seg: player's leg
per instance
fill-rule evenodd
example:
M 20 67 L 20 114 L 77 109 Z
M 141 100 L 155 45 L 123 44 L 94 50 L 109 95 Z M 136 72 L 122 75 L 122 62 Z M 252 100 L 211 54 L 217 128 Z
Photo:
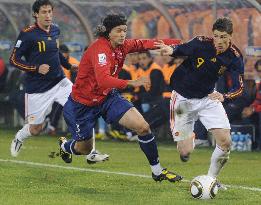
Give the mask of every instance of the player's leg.
M 87 155 L 86 154 L 86 159 L 88 164 L 93 164 L 99 162 L 103 162 L 109 160 L 109 156 L 110 155 L 101 153 L 97 150 L 96 149 L 96 143 L 95 145 L 96 138 L 95 134 L 95 130 L 93 127 L 92 142 L 93 140 L 92 147 L 93 147 L 91 152 Z
M 193 151 L 195 146 L 195 141 L 194 143 L 195 137 L 194 132 L 189 138 L 179 141 L 177 141 L 177 149 L 180 154 L 180 158 L 182 162 L 187 162 L 189 160 L 190 156 L 190 155 Z
M 140 146 L 140 147 L 146 156 L 148 160 L 151 167 L 152 172 L 152 176 L 155 181 L 168 180 L 172 182 L 179 181 L 183 178 L 182 177 L 172 172 L 167 171 L 167 170 L 162 168 L 160 164 L 159 159 L 158 151 L 154 135 L 151 133 L 149 125 L 144 119 L 142 115 L 138 112 L 136 108 L 132 107 L 125 113 L 119 121 L 120 124 L 125 127 L 131 130 L 136 132 L 138 135 L 138 139 Z
M 183 162 L 187 162 L 189 159 L 190 155 L 193 151 L 195 146 L 194 140 L 195 136 L 193 132 L 193 129 L 196 116 L 194 109 L 196 109 L 193 107 L 197 107 L 197 101 L 194 102 L 183 97 L 174 91 L 173 90 L 170 102 L 170 126 L 173 138 L 177 143 L 177 149 L 180 154 L 180 158 Z
M 77 153 L 81 153 L 81 154 L 85 153 L 89 154 L 87 156 L 87 162 L 92 161 L 92 163 L 100 162 L 103 161 L 108 160 L 109 155 L 105 154 L 103 154 L 95 150 L 89 151 L 90 146 L 89 143 L 93 142 L 94 144 L 94 140 L 92 139 L 89 140 L 84 140 L 77 142 L 68 141 L 67 145 L 68 144 L 72 143 L 71 146 L 71 147 L 75 147 L 76 152 Z M 61 105 L 64 106 L 65 102 L 66 103 L 71 92 L 72 87 L 72 83 L 66 78 L 64 78 L 59 84 L 59 85 L 58 89 L 56 93 L 55 100 L 57 102 Z M 70 159 L 66 161 L 72 162 L 71 161 L 71 154 L 65 153 L 63 155 L 68 157 L 63 157 Z M 60 144 L 61 144 L 66 140 L 65 138 L 61 138 L 60 140 Z M 69 124 L 72 122 L 68 122 L 69 120 L 68 121 L 67 119 L 67 124 Z M 65 152 L 62 150 L 60 152 L 61 155 L 61 152 Z M 72 110 L 71 112 L 73 113 L 74 111 Z M 94 136 L 92 135 L 92 138 L 96 136 Z M 70 116 L 68 113 L 67 116 Z M 75 146 L 74 145 L 75 142 Z
M 48 95 L 50 95 L 49 91 L 45 93 L 29 94 L 25 94 L 25 118 L 27 123 L 16 133 L 15 137 L 12 141 L 10 149 L 12 157 L 17 157 L 25 140 L 29 137 L 33 135 L 37 135 L 41 132 L 43 127 L 43 123 L 47 114 L 50 112 L 50 108 L 53 101 L 53 99 Z
M 82 104 L 76 102 L 69 96 L 68 100 L 64 106 L 63 112 L 65 121 L 68 127 L 69 131 L 72 135 L 72 139 L 67 141 L 65 137 L 61 137 L 59 141 L 60 149 L 60 155 L 65 162 L 68 163 L 72 162 L 72 154 L 77 155 L 87 155 L 93 150 L 92 133 L 95 124 L 95 120 L 98 116 L 98 112 L 89 107 Z
M 230 133 L 230 129 L 212 129 L 210 130 L 216 141 L 216 146 L 212 154 L 210 167 L 209 168 L 208 175 L 213 177 L 216 178 L 224 165 L 225 165 L 229 158 L 231 141 Z
M 174 173 L 168 171 L 162 168 L 159 162 L 159 159 L 157 147 L 154 137 L 150 130 L 149 124 L 145 121 L 143 117 L 133 105 L 125 99 L 121 97 L 117 91 L 112 91 L 107 99 L 106 103 L 103 104 L 103 113 L 107 113 L 103 116 L 107 123 L 114 123 L 119 122 L 119 124 L 131 130 L 136 132 L 139 136 L 139 143 L 142 150 L 146 156 L 148 160 L 152 170 L 152 176 L 154 180 L 159 181 L 164 180 L 168 180 L 172 182 L 178 181 L 182 179 L 182 177 Z
M 229 158 L 231 141 L 230 130 L 230 125 L 225 111 L 222 104 L 219 102 L 208 99 L 203 107 L 205 107 L 199 112 L 199 116 L 201 121 L 206 128 L 206 129 L 211 131 L 216 141 L 216 146 L 212 154 L 211 159 L 210 166 L 208 171 L 208 175 L 212 177 L 216 178 L 228 160 Z

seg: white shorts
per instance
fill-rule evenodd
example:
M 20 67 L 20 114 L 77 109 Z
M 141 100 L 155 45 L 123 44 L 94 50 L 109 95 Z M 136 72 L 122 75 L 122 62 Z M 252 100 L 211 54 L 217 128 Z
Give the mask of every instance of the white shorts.
M 173 90 L 170 102 L 170 126 L 172 134 L 174 141 L 181 141 L 187 138 L 192 136 L 194 128 L 195 121 L 199 119 L 208 131 L 210 129 L 217 128 L 230 129 L 230 124 L 227 115 L 221 102 L 209 99 L 207 96 L 201 99 L 188 99 L 183 97 Z
M 33 125 L 41 124 L 43 123 L 46 117 L 51 111 L 53 102 L 57 102 L 63 106 L 66 102 L 70 94 L 72 89 L 72 85 L 71 81 L 66 78 L 64 78 L 57 84 L 54 87 L 47 91 L 43 93 L 25 94 L 25 117 L 26 121 L 30 124 L 35 124 Z

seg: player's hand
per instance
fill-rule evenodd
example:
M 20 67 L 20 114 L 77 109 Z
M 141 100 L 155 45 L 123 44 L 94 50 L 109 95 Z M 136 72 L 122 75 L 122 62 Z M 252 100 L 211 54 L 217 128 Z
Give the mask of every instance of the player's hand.
M 208 94 L 208 97 L 212 100 L 217 100 L 221 102 L 224 102 L 224 98 L 223 94 L 220 93 L 215 91 L 216 92 L 214 92 L 210 94 Z
M 149 78 L 147 77 L 142 77 L 136 80 L 130 80 L 128 83 L 128 85 L 130 85 L 134 87 L 144 86 L 146 90 L 150 88 L 151 83 Z
M 71 69 L 71 71 L 76 72 L 77 72 L 79 68 L 77 64 L 72 64 Z
M 252 107 L 245 107 L 242 112 L 241 114 L 242 118 L 246 118 L 251 116 L 252 115 L 254 111 Z
M 166 56 L 171 55 L 173 53 L 173 49 L 172 47 L 165 44 L 164 43 L 161 39 L 160 41 L 154 43 L 154 46 L 158 48 L 157 50 L 154 50 L 154 53 L 158 54 L 156 55 Z
M 48 73 L 50 69 L 50 66 L 46 64 L 43 64 L 39 66 L 39 70 L 38 71 L 39 73 L 44 75 Z

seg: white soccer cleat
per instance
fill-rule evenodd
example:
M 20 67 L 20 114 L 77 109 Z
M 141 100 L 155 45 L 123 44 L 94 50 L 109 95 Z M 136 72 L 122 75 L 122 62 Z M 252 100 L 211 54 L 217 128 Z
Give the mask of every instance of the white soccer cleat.
M 13 138 L 10 149 L 11 153 L 11 156 L 16 157 L 17 157 L 19 153 L 23 143 L 22 142 L 15 138 L 14 140 Z
M 89 164 L 93 164 L 99 162 L 103 162 L 109 160 L 109 155 L 107 154 L 102 154 L 95 150 L 93 151 L 89 154 L 86 157 L 87 163 Z

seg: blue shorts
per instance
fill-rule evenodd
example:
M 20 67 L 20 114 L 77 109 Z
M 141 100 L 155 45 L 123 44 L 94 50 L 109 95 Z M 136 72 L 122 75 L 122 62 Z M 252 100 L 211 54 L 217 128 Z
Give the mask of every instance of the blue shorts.
M 87 106 L 77 102 L 73 100 L 70 95 L 63 109 L 63 115 L 69 130 L 71 133 L 74 140 L 79 141 L 88 139 L 92 138 L 92 131 L 95 126 L 97 120 L 101 115 L 105 121 L 109 124 L 111 124 L 119 121 L 122 117 L 129 109 L 133 107 L 133 106 L 130 102 L 123 98 L 117 90 L 112 90 L 108 95 L 103 103 L 99 105 L 95 106 Z

